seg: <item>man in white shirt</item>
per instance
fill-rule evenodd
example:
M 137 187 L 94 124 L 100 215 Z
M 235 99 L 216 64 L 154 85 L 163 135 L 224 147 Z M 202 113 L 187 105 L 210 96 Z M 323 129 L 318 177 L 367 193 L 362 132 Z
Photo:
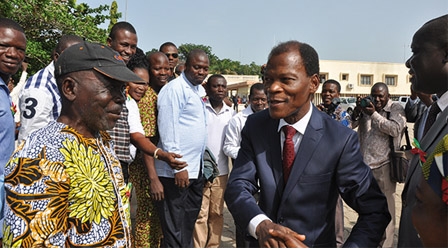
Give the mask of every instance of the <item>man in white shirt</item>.
M 205 86 L 208 97 L 205 103 L 207 112 L 207 146 L 214 156 L 218 166 L 219 174 L 212 182 L 208 181 L 204 185 L 201 209 L 195 225 L 194 238 L 194 247 L 220 247 L 221 235 L 223 227 L 223 215 L 224 193 L 229 174 L 228 158 L 223 151 L 223 147 L 225 131 L 230 120 L 234 114 L 234 110 L 222 101 L 226 98 L 227 83 L 224 77 L 220 74 L 216 74 L 211 76 Z
M 223 148 L 224 154 L 232 158 L 232 160 L 236 159 L 238 152 L 240 148 L 241 138 L 241 132 L 244 126 L 248 116 L 254 113 L 261 111 L 265 109 L 267 104 L 267 97 L 264 91 L 264 85 L 261 83 L 256 83 L 251 86 L 250 90 L 249 99 L 249 106 L 245 109 L 234 116 L 230 121 L 226 130 L 224 143 Z
M 30 133 L 38 129 L 47 125 L 51 121 L 56 121 L 60 114 L 61 106 L 60 94 L 56 82 L 54 75 L 54 64 L 57 60 L 60 54 L 67 48 L 84 40 L 80 37 L 75 35 L 66 35 L 61 37 L 56 47 L 52 57 L 53 61 L 46 67 L 38 72 L 28 79 L 19 96 L 19 103 L 21 127 L 19 132 L 18 141 L 19 143 L 25 139 Z

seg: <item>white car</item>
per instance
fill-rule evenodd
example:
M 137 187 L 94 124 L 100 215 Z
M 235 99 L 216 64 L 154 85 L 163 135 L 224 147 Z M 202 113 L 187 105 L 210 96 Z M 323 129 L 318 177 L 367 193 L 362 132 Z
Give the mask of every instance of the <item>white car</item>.
M 356 98 L 354 97 L 340 97 L 341 102 L 340 105 L 344 111 L 345 110 L 349 115 L 352 115 L 353 111 L 356 106 Z
M 408 96 L 400 96 L 398 99 L 398 101 L 402 106 L 404 109 L 409 98 Z

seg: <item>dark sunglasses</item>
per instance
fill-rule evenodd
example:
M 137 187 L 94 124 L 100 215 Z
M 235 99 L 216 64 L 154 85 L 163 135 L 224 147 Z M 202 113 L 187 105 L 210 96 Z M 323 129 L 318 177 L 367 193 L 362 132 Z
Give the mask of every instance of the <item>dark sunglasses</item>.
M 178 53 L 166 53 L 164 54 L 168 57 L 172 56 L 174 58 L 178 58 Z

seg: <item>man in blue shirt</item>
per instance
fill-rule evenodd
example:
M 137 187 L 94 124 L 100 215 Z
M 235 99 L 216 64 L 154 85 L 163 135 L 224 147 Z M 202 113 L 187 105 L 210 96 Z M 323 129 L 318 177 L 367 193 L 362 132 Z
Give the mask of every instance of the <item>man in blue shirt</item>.
M 187 57 L 185 71 L 178 77 L 163 87 L 158 96 L 158 124 L 160 136 L 159 147 L 165 151 L 183 155 L 181 159 L 189 165 L 180 170 L 176 170 L 163 161 L 156 160 L 155 165 L 158 176 L 164 188 L 165 199 L 157 203 L 164 238 L 162 247 L 193 247 L 193 233 L 195 222 L 200 211 L 204 181 L 202 174 L 203 160 L 202 156 L 206 145 L 207 139 L 206 113 L 204 99 L 206 94 L 204 89 L 201 85 L 208 73 L 209 60 L 205 52 L 201 50 L 192 50 Z
M 19 24 L 12 20 L 5 18 L 0 18 L 0 128 L 0 210 L 0 226 L 3 226 L 3 207 L 5 199 L 4 198 L 4 169 L 6 164 L 9 160 L 14 150 L 15 133 L 14 112 L 8 90 L 7 83 L 12 75 L 15 74 L 20 67 L 25 57 L 26 43 L 26 37 L 22 28 Z M 3 228 L 0 228 L 0 238 L 3 238 Z

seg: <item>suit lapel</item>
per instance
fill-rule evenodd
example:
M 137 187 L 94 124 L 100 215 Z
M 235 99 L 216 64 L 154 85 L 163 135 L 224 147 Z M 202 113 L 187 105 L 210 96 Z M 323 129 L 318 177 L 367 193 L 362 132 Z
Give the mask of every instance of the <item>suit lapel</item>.
M 268 155 L 267 161 L 269 161 L 275 180 L 277 186 L 277 190 L 280 196 L 283 188 L 283 171 L 282 160 L 280 139 L 280 135 L 277 131 L 279 123 L 279 120 L 270 119 L 269 124 L 268 130 L 270 130 L 267 139 L 268 143 L 266 144 L 269 150 Z
M 292 169 L 282 197 L 282 202 L 287 198 L 291 191 L 298 182 L 300 177 L 304 170 L 309 164 L 309 162 L 314 153 L 321 138 L 323 134 L 322 122 L 322 118 L 319 114 L 319 110 L 313 106 L 313 112 L 300 144 L 299 149 L 296 155 Z
M 427 153 L 429 152 L 428 150 L 440 135 L 440 132 L 446 127 L 447 123 L 448 112 L 448 108 L 446 108 L 440 115 L 437 119 L 436 121 L 428 132 L 423 138 L 420 143 L 420 145 L 423 151 Z M 419 159 L 418 155 L 414 155 L 411 161 L 411 162 L 408 174 L 406 178 L 406 184 L 407 184 L 419 163 Z

